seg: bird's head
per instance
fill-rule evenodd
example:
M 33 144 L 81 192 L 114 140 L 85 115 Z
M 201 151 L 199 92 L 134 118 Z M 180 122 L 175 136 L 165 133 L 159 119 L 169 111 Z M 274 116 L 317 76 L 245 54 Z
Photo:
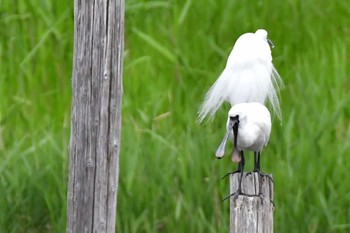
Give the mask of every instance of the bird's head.
M 262 29 L 258 29 L 255 33 L 255 35 L 261 38 L 267 42 L 271 48 L 274 48 L 274 45 L 272 41 L 268 38 L 268 34 L 266 30 Z
M 224 156 L 226 143 L 228 138 L 230 137 L 231 139 L 233 136 L 233 140 L 234 148 L 237 148 L 238 126 L 239 128 L 239 115 L 229 116 L 231 115 L 229 115 L 227 123 L 227 131 L 221 143 L 216 152 L 215 156 L 219 159 L 220 159 Z
M 229 116 L 228 122 L 227 125 L 227 131 L 231 134 L 233 131 L 233 142 L 235 149 L 237 146 L 237 139 L 238 133 L 239 119 L 239 115 L 235 115 L 233 116 Z
M 272 42 L 268 40 L 267 35 L 267 31 L 263 29 L 259 29 L 254 33 L 246 33 L 240 36 L 237 40 L 229 56 L 226 64 L 226 68 L 239 70 L 240 69 L 253 66 L 259 62 L 265 62 L 269 64 L 272 62 L 271 49 L 268 43 L 272 44 Z

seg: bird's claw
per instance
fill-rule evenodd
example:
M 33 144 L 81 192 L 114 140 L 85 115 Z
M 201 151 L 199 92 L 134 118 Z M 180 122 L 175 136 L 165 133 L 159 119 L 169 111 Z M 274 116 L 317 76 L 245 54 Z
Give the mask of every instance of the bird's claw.
M 222 177 L 221 179 L 223 179 L 230 175 L 237 173 L 241 173 L 241 171 L 239 170 L 235 170 L 237 171 L 229 172 Z
M 239 195 L 249 197 L 259 197 L 261 201 L 261 204 L 263 204 L 263 199 L 266 197 L 261 193 L 257 194 L 259 195 L 250 194 L 246 194 L 241 192 L 241 190 L 237 190 L 237 191 L 225 197 L 222 201 L 224 201 L 232 197 L 233 195 L 233 201 L 236 201 Z M 275 209 L 275 204 L 274 204 L 273 200 L 269 199 L 270 202 L 273 206 Z
M 248 171 L 245 175 L 246 178 L 248 175 L 251 175 L 255 172 L 253 171 L 249 172 Z
M 260 197 L 261 201 L 261 204 L 263 204 L 263 200 L 265 197 L 261 192 L 256 196 Z M 269 198 L 270 203 L 274 206 L 272 207 L 275 207 L 274 201 Z
M 274 182 L 272 176 L 268 174 L 263 173 L 259 171 L 259 175 L 262 177 L 268 177 L 273 184 Z
M 228 199 L 233 196 L 233 198 L 234 196 L 233 201 L 237 201 L 235 200 L 239 197 L 238 196 L 242 195 L 240 196 L 253 197 L 260 197 L 259 195 L 255 195 L 243 193 L 242 192 L 241 190 L 237 190 L 237 191 L 229 195 L 222 200 L 223 201 L 227 200 Z
M 235 200 L 237 199 L 239 195 L 247 195 L 245 194 L 244 194 L 240 191 L 242 190 L 237 190 L 237 191 L 225 197 L 222 201 L 224 201 L 232 197 L 233 195 L 233 198 L 234 196 L 233 201 L 237 201 Z
M 257 173 L 255 172 L 259 173 L 259 176 L 264 177 L 268 177 L 273 184 L 274 182 L 272 176 L 268 174 L 262 173 L 263 172 L 252 170 L 254 171 L 248 172 L 244 175 L 246 176 L 251 175 L 253 173 Z

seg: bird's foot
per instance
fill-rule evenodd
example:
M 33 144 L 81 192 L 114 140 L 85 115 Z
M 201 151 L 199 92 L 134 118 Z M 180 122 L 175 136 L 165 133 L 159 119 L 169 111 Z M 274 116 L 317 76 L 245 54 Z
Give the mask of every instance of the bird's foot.
M 237 199 L 239 195 L 246 195 L 242 193 L 240 189 L 237 190 L 237 191 L 225 197 L 222 201 L 224 201 L 232 197 L 233 195 L 233 201 L 237 201 L 235 200 Z
M 222 200 L 223 201 L 224 201 L 230 198 L 231 197 L 233 197 L 233 201 L 235 201 L 238 197 L 239 196 L 254 197 L 258 197 L 262 198 L 265 197 L 261 194 L 262 195 L 258 194 L 260 195 L 248 194 L 244 193 L 243 194 L 241 190 L 237 190 L 237 191 L 229 195 Z
M 262 204 L 263 204 L 263 200 L 265 197 L 261 192 L 257 195 L 256 196 L 260 197 L 261 203 Z M 270 203 L 274 206 L 272 207 L 275 207 L 274 201 L 269 198 Z
M 246 176 L 251 175 L 256 171 L 250 171 L 252 172 L 248 172 L 244 175 Z
M 252 194 L 248 194 L 242 193 L 242 191 L 241 190 L 237 190 L 237 191 L 225 197 L 222 201 L 224 201 L 231 198 L 232 197 L 233 197 L 233 201 L 236 201 L 238 197 L 238 196 L 242 195 L 240 196 L 253 197 L 259 197 L 262 205 L 263 203 L 263 201 L 265 197 L 262 193 L 257 194 L 259 195 Z M 275 205 L 273 201 L 274 200 L 269 199 L 270 203 L 275 207 Z
M 251 175 L 251 174 L 256 172 L 259 173 L 259 176 L 264 177 L 268 177 L 272 182 L 273 183 L 274 182 L 272 176 L 268 174 L 264 173 L 259 170 L 254 170 L 250 172 L 248 172 L 247 171 L 246 176 Z
M 228 173 L 224 175 L 221 179 L 223 179 L 232 174 L 238 173 L 242 173 L 241 172 L 238 168 L 238 170 L 231 172 Z
M 260 172 L 258 172 L 261 177 L 268 177 L 273 184 L 274 182 L 272 176 L 269 174 L 264 173 L 259 171 Z

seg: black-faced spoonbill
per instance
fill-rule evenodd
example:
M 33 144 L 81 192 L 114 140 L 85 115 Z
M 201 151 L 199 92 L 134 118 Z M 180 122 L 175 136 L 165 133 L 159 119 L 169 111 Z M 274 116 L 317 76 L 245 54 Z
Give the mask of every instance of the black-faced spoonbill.
M 245 164 L 244 151 L 254 151 L 254 172 L 258 172 L 261 176 L 260 165 L 260 156 L 263 148 L 268 143 L 271 131 L 271 120 L 270 113 L 265 106 L 257 102 L 251 103 L 243 103 L 234 105 L 230 110 L 228 114 L 228 118 L 226 128 L 227 131 L 222 142 L 218 148 L 215 155 L 218 159 L 224 157 L 226 143 L 228 138 L 233 139 L 232 161 L 239 163 L 237 171 L 232 173 L 240 172 L 241 176 L 240 175 L 239 187 L 237 191 L 229 196 L 235 195 L 236 198 L 240 194 L 242 194 L 241 187 L 244 166 Z

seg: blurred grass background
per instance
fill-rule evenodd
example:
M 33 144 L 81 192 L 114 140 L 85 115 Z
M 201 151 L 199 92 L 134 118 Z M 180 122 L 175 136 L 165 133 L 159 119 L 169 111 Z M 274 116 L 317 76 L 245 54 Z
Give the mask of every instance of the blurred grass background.
M 223 69 L 228 55 L 236 39 L 243 33 L 265 27 L 276 47 L 273 50 L 274 64 L 286 84 L 281 93 L 283 117 L 282 125 L 275 118 L 269 145 L 263 152 L 262 169 L 273 174 L 275 179 L 275 232 L 350 232 L 350 186 L 349 182 L 350 116 L 350 67 L 350 2 L 341 0 L 328 1 L 304 0 L 239 1 L 213 0 L 204 1 L 184 0 L 152 1 L 126 0 L 122 146 L 121 150 L 117 229 L 120 232 L 228 232 L 229 220 L 229 203 L 220 200 L 228 194 L 228 180 L 221 181 L 220 177 L 235 168 L 229 159 L 216 160 L 213 155 L 223 136 L 228 104 L 221 109 L 213 122 L 196 125 L 196 113 L 205 93 Z M 0 219 L 0 232 L 65 232 L 70 114 L 73 37 L 73 2 L 69 0 L 56 1 L 48 0 L 33 1 L 27 0 L 8 1 L 0 0 Z M 252 156 L 247 155 L 247 169 L 252 168 Z

